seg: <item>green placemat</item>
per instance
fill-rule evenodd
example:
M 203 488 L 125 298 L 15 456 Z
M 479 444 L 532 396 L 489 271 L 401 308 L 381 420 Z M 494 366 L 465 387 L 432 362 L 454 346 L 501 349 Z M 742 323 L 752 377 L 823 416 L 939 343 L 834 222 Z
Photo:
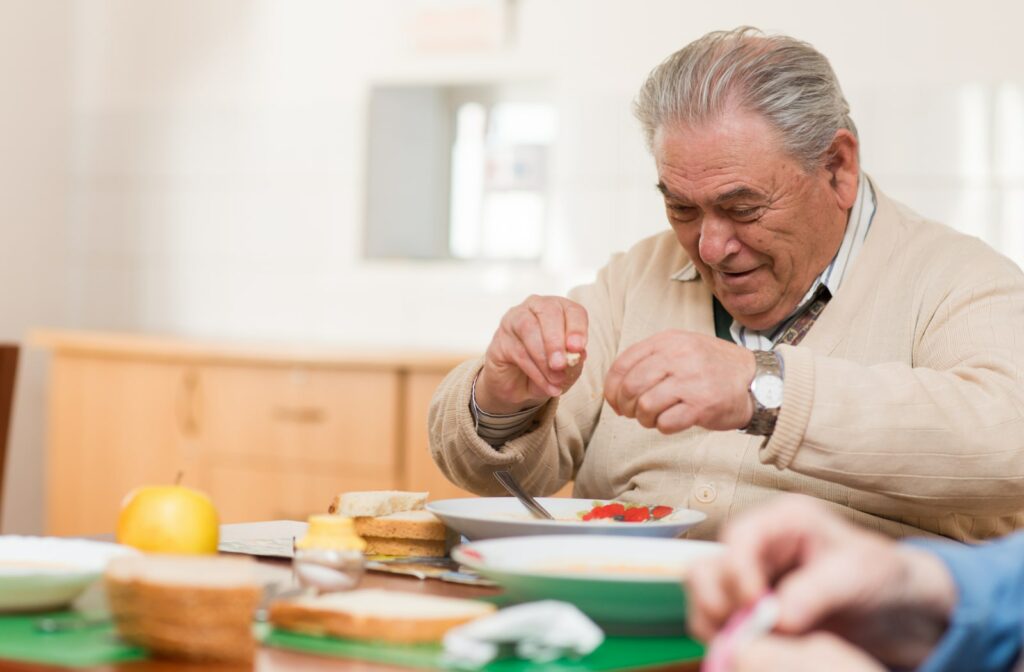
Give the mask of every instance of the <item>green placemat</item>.
M 682 637 L 664 638 L 643 637 L 639 638 L 608 637 L 596 651 L 581 660 L 559 660 L 543 665 L 516 659 L 502 659 L 491 663 L 483 669 L 489 672 L 517 672 L 521 670 L 561 672 L 572 670 L 581 672 L 622 670 L 699 660 L 704 654 L 704 647 L 694 640 Z M 442 647 L 435 645 L 403 646 L 388 644 L 362 642 L 325 637 L 317 637 L 273 629 L 263 641 L 264 645 L 313 654 L 426 669 L 444 668 L 441 659 Z
M 146 659 L 143 649 L 122 643 L 117 637 L 113 625 L 108 624 L 81 629 L 50 633 L 41 632 L 35 626 L 41 618 L 67 619 L 77 617 L 70 612 L 8 616 L 0 616 L 0 658 L 27 662 L 76 667 L 86 667 L 109 663 Z

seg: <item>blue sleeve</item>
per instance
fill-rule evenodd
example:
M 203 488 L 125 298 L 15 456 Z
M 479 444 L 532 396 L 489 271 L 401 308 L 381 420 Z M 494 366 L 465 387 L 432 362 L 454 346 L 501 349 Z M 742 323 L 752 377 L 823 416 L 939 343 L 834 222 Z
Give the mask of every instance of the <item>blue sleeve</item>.
M 947 631 L 932 653 L 917 672 L 1005 672 L 1011 670 L 1020 655 L 1024 634 L 1024 533 L 1018 533 L 995 542 L 979 546 L 970 546 L 947 541 L 915 540 L 907 543 L 935 554 L 947 565 L 955 582 L 958 593 L 957 604 Z

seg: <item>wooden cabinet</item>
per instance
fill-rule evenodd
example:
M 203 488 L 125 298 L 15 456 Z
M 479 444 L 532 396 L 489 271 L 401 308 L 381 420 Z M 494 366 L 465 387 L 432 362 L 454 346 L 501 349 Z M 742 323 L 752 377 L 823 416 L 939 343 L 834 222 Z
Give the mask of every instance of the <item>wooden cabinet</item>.
M 109 360 L 85 356 L 77 357 L 58 354 L 53 361 L 51 396 L 50 450 L 47 456 L 48 482 L 48 532 L 56 534 L 88 534 L 112 531 L 123 495 L 137 485 L 154 482 L 173 483 L 179 469 L 190 473 L 196 468 L 180 423 L 187 371 L 185 367 L 144 361 L 123 361 L 111 367 Z
M 143 484 L 170 483 L 183 471 L 183 483 L 205 490 L 214 500 L 225 522 L 277 519 L 304 519 L 311 513 L 325 510 L 335 493 L 355 489 L 430 490 L 432 499 L 469 495 L 448 483 L 429 457 L 426 423 L 430 397 L 447 372 L 466 357 L 452 355 L 257 350 L 146 337 L 49 331 L 33 335 L 32 342 L 52 350 L 48 450 L 47 533 L 65 535 L 95 534 L 113 531 L 121 499 L 132 488 Z

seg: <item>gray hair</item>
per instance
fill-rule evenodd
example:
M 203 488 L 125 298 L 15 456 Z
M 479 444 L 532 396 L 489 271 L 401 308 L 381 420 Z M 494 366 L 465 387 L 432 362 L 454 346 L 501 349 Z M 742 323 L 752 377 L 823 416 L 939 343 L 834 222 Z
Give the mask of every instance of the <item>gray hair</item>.
M 732 105 L 760 114 L 779 131 L 786 151 L 810 171 L 821 165 L 837 131 L 846 128 L 856 137 L 857 131 L 835 74 L 826 58 L 809 44 L 786 36 L 767 36 L 756 28 L 742 27 L 731 31 L 711 32 L 675 52 L 653 70 L 641 88 L 634 103 L 634 112 L 641 123 L 649 149 L 653 147 L 654 134 L 662 125 L 676 123 L 694 125 L 714 119 Z

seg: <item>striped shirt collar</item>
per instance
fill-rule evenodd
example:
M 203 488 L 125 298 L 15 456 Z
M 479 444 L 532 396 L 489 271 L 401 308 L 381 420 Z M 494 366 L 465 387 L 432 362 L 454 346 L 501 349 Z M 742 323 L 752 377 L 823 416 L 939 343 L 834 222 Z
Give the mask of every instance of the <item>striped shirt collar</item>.
M 765 330 L 756 331 L 745 327 L 734 320 L 729 330 L 735 343 L 751 349 L 771 350 L 777 338 L 792 319 L 796 317 L 814 298 L 823 285 L 834 297 L 862 247 L 872 223 L 877 206 L 877 200 L 873 187 L 865 175 L 861 173 L 855 202 L 850 212 L 843 240 L 834 258 L 813 283 L 794 312 L 779 324 Z M 693 281 L 700 277 L 696 267 L 692 261 L 670 277 L 673 281 Z

